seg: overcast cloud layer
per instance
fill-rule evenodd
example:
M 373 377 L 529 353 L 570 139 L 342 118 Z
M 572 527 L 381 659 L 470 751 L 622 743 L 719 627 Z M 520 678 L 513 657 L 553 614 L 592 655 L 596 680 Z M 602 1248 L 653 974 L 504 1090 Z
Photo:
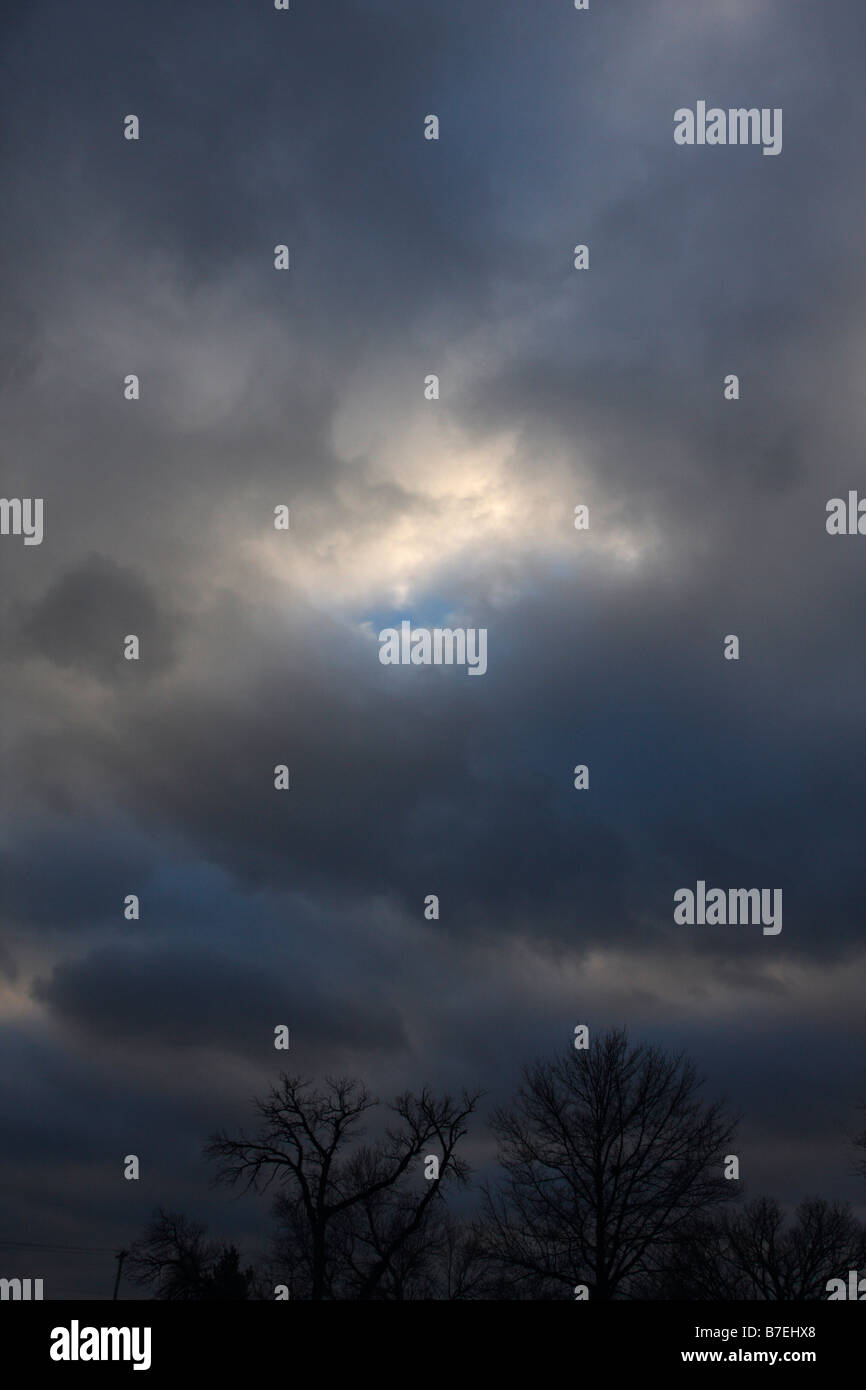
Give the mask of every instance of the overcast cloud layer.
M 847 1141 L 864 1094 L 864 538 L 826 535 L 825 502 L 864 487 L 863 7 L 854 0 L 596 0 L 584 15 L 562 0 L 296 1 L 287 15 L 258 3 L 34 3 L 9 7 L 0 116 L 5 255 L 0 330 L 3 496 L 45 498 L 44 543 L 0 537 L 3 684 L 0 987 L 0 1240 L 106 1247 L 105 1257 L 2 1253 L 64 1295 L 105 1295 L 113 1260 L 159 1201 L 186 1210 L 251 1247 L 267 1233 L 266 1204 L 210 1193 L 199 1149 L 210 1129 L 247 1121 L 249 1099 L 278 1074 L 272 1027 L 289 1023 L 293 1070 L 358 1072 L 379 1092 L 476 1083 L 503 1100 L 523 1062 L 566 1046 L 577 1021 L 685 1050 L 742 1117 L 739 1148 L 746 1189 L 792 1202 L 813 1191 L 866 1207 Z M 488 629 L 488 672 L 380 666 L 377 634 L 402 621 Z M 672 112 L 696 103 L 784 108 L 784 150 L 676 147 Z M 696 884 L 784 889 L 784 928 L 675 926 L 673 892 Z M 124 1154 L 141 1156 L 140 1183 L 122 1181 Z M 574 244 L 590 245 L 590 272 L 573 270 Z M 122 659 L 125 634 L 140 635 L 141 661 Z M 291 272 L 273 270 L 273 247 L 291 247 Z M 123 920 L 126 894 L 141 895 L 141 921 Z M 140 375 L 141 401 L 123 400 L 123 377 Z M 481 1124 L 472 1151 L 479 1168 L 491 1158 Z M 290 793 L 272 788 L 277 763 L 291 767 Z M 573 790 L 575 764 L 590 766 L 591 791 Z M 727 633 L 741 638 L 740 662 L 722 660 Z M 729 372 L 741 376 L 741 401 L 722 399 Z M 141 140 L 123 140 L 125 114 L 140 116 Z M 590 531 L 573 529 L 576 504 L 590 506 Z M 440 141 L 422 138 L 427 113 L 439 115 Z M 291 531 L 273 529 L 279 503 L 291 507 Z M 440 375 L 441 400 L 424 400 L 427 374 Z M 429 893 L 440 895 L 441 920 L 423 920 Z

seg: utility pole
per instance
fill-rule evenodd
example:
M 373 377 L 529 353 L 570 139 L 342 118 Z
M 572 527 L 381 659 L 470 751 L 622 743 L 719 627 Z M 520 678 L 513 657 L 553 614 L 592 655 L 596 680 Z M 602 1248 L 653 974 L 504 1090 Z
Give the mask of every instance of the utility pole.
M 118 1262 L 117 1271 L 113 1294 L 112 1301 L 116 1301 L 120 1282 L 123 1262 L 129 1252 L 122 1248 L 115 1256 Z

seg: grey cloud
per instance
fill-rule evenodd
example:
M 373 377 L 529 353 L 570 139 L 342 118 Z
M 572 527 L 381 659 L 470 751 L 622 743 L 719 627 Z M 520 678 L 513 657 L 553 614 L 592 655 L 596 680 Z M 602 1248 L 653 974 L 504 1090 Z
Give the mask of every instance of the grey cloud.
M 284 979 L 273 963 L 255 964 L 204 948 L 158 946 L 151 949 L 115 946 L 100 947 L 81 960 L 58 963 L 49 978 L 35 981 L 33 996 L 65 1023 L 105 1040 L 166 1048 L 190 1047 L 243 1053 L 262 1058 L 273 1045 L 275 1025 L 286 1023 L 302 1037 L 305 1047 L 319 1047 L 338 1032 L 342 1045 L 372 1052 L 404 1045 L 403 1029 L 396 1010 L 379 1005 L 365 1008 L 361 1001 L 336 994 L 287 972 Z
M 592 1004 L 594 1027 L 621 1020 L 666 1046 L 681 1044 L 746 1113 L 750 1181 L 794 1198 L 813 1187 L 842 1191 L 836 1129 L 861 1089 L 857 1023 L 847 1001 L 839 1024 L 780 967 L 862 971 L 862 541 L 824 533 L 825 499 L 862 483 L 859 367 L 862 302 L 862 5 L 621 2 L 578 16 L 568 5 L 335 3 L 292 8 L 87 4 L 31 8 L 3 30 L 15 78 L 0 95 L 11 291 L 0 324 L 5 492 L 46 497 L 45 544 L 26 552 L 3 541 L 2 905 L 4 978 L 27 1027 L 5 1029 L 14 1065 L 0 1093 L 0 1127 L 31 1231 L 99 1229 L 108 1245 L 127 1239 L 133 1206 L 106 1179 L 137 1133 L 149 1136 L 159 1195 L 191 1203 L 203 1189 L 197 1147 L 210 1126 L 245 1119 L 247 1098 L 280 1061 L 261 1040 L 284 1015 L 305 1064 L 360 1070 L 387 1090 L 443 1078 L 508 1088 L 526 1058 L 553 1048 Z M 490 668 L 483 681 L 453 681 L 454 671 L 384 671 L 360 623 L 376 628 L 400 606 L 387 584 L 315 588 L 351 542 L 378 545 L 425 520 L 443 555 L 406 599 L 405 617 L 460 609 L 489 630 Z M 454 482 L 455 510 L 413 470 L 448 439 L 468 452 L 504 434 L 515 441 L 494 500 L 560 507 L 565 535 L 575 502 L 591 502 L 594 545 L 555 553 L 517 504 L 506 534 L 451 555 L 448 528 L 478 504 Z M 680 151 L 670 138 L 674 107 L 698 97 L 785 107 L 785 151 L 774 161 L 748 150 Z M 672 925 L 672 891 L 700 877 L 725 885 L 784 886 L 783 935 L 683 933 Z M 292 506 L 291 566 L 260 559 L 273 504 Z M 646 963 L 588 1000 L 581 982 L 608 950 Z M 444 381 L 429 433 L 405 425 L 429 371 Z M 718 989 L 769 1020 L 747 1038 L 714 1002 Z M 546 971 L 575 972 L 574 1002 L 544 1001 Z M 142 889 L 147 925 L 118 921 L 121 895 Z M 608 525 L 641 551 L 635 564 L 603 543 Z M 125 633 L 142 636 L 142 662 L 121 661 Z M 571 270 L 571 247 L 591 244 L 589 275 Z M 720 658 L 727 631 L 744 640 L 738 665 Z M 142 400 L 121 399 L 125 372 L 142 374 Z M 726 372 L 742 375 L 742 401 L 721 400 Z M 142 141 L 122 141 L 122 117 L 141 115 Z M 272 247 L 288 242 L 291 274 L 272 270 Z M 439 144 L 421 139 L 428 111 L 443 118 Z M 273 791 L 275 763 L 291 766 L 292 792 Z M 590 764 L 591 792 L 572 789 L 575 763 Z M 423 898 L 441 897 L 441 921 L 423 923 Z M 386 451 L 405 452 L 405 470 L 382 471 Z M 374 421 L 363 439 L 348 404 Z M 60 1144 L 73 1172 L 50 1169 Z
M 136 668 L 146 675 L 160 674 L 171 665 L 174 655 L 174 622 L 163 612 L 147 581 L 104 556 L 92 555 L 55 581 L 22 622 L 21 633 L 24 643 L 57 666 L 71 667 L 103 681 L 118 681 L 130 671 L 131 663 L 123 656 L 126 636 L 136 635 L 146 659 Z

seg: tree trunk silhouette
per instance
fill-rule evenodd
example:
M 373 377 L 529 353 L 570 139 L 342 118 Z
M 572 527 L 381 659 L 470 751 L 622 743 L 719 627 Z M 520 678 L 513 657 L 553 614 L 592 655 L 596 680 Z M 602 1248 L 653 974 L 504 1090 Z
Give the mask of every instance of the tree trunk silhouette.
M 464 1092 L 459 1100 L 435 1096 L 426 1088 L 416 1096 L 406 1092 L 386 1108 L 395 1117 L 374 1144 L 363 1143 L 366 1116 L 379 1105 L 358 1079 L 326 1078 L 325 1090 L 316 1090 L 308 1080 L 284 1075 L 264 1100 L 254 1101 L 260 1122 L 256 1135 L 232 1137 L 221 1131 L 206 1145 L 205 1155 L 217 1164 L 215 1182 L 261 1191 L 279 1185 L 275 1211 L 282 1224 L 282 1251 L 292 1296 L 317 1300 L 337 1298 L 371 1299 L 379 1296 L 399 1254 L 424 1227 L 447 1181 L 466 1182 L 468 1168 L 456 1152 L 479 1096 Z M 439 1179 L 424 1180 L 421 1168 L 428 1147 L 439 1161 Z
M 723 1178 L 723 1161 L 735 1128 L 720 1104 L 704 1105 L 700 1095 L 701 1084 L 689 1062 L 649 1046 L 630 1046 L 625 1030 L 612 1030 L 583 1050 L 572 1050 L 560 1060 L 539 1062 L 527 1069 L 513 1105 L 499 1108 L 491 1118 L 505 1179 L 499 1189 L 485 1188 L 485 1213 L 489 1251 L 515 1286 L 536 1297 L 571 1298 L 576 1285 L 585 1285 L 594 1300 L 628 1296 L 657 1253 L 699 1214 L 734 1196 L 734 1185 Z

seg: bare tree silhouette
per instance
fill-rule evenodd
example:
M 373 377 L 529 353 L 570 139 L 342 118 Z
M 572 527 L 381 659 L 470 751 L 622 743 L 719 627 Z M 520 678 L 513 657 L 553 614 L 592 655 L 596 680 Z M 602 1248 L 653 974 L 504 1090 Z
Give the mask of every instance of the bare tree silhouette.
M 380 1105 L 358 1079 L 326 1078 L 325 1090 L 314 1089 L 312 1082 L 283 1074 L 265 1099 L 253 1101 L 260 1121 L 255 1136 L 214 1134 L 204 1150 L 207 1158 L 217 1164 L 215 1182 L 264 1192 L 276 1181 L 280 1188 L 274 1207 L 281 1226 L 278 1248 L 285 1260 L 285 1277 L 291 1296 L 312 1299 L 352 1298 L 361 1300 L 399 1296 L 400 1272 L 428 1232 L 445 1182 L 465 1183 L 469 1168 L 456 1152 L 480 1096 L 464 1092 L 459 1100 L 422 1090 L 417 1096 L 406 1092 L 386 1108 L 394 1116 L 374 1143 L 364 1143 L 366 1115 Z M 439 1180 L 425 1180 L 421 1168 L 428 1151 L 439 1161 Z
M 697 1223 L 678 1246 L 668 1251 L 664 1270 L 660 1270 L 657 1291 L 648 1296 L 711 1300 L 825 1300 L 828 1280 L 847 1276 L 848 1269 L 857 1269 L 866 1256 L 866 1229 L 856 1220 L 847 1204 L 830 1203 L 819 1197 L 804 1198 L 789 1222 L 776 1200 L 762 1196 L 745 1204 L 740 1211 Z
M 499 1190 L 486 1186 L 484 1202 L 489 1248 L 519 1295 L 524 1288 L 533 1297 L 570 1298 L 574 1287 L 584 1283 L 595 1300 L 629 1296 L 663 1247 L 672 1243 L 696 1216 L 735 1194 L 723 1177 L 723 1160 L 735 1128 L 720 1104 L 704 1105 L 694 1067 L 681 1057 L 644 1045 L 630 1045 L 625 1030 L 611 1030 L 585 1050 L 573 1049 L 559 1060 L 539 1062 L 524 1071 L 524 1079 L 513 1104 L 494 1111 L 492 1122 L 505 1179 Z
M 494 1299 L 500 1296 L 500 1287 L 497 1281 L 498 1271 L 488 1260 L 482 1232 L 477 1222 L 457 1221 L 447 1211 L 440 1224 L 431 1253 L 429 1282 L 425 1297 L 453 1301 L 484 1300 Z
M 499 1143 L 500 1178 L 483 1186 L 481 1214 L 458 1217 L 444 1198 L 450 1184 L 466 1185 L 470 1169 L 459 1151 L 481 1093 L 436 1096 L 426 1088 L 382 1108 L 359 1079 L 327 1078 L 321 1090 L 310 1081 L 285 1075 L 254 1105 L 259 1121 L 254 1135 L 216 1133 L 205 1147 L 215 1182 L 242 1190 L 273 1191 L 276 1226 L 267 1270 L 244 1269 L 235 1246 L 209 1240 L 203 1224 L 160 1207 L 129 1253 L 128 1275 L 160 1300 L 271 1298 L 278 1282 L 296 1299 L 394 1300 L 571 1299 L 575 1285 L 586 1284 L 593 1299 L 810 1300 L 826 1298 L 828 1282 L 866 1264 L 866 1230 L 847 1205 L 809 1196 L 789 1219 L 774 1198 L 761 1197 L 726 1211 L 720 1206 L 738 1195 L 740 1186 L 723 1178 L 723 1159 L 733 1140 L 734 1122 L 720 1103 L 706 1104 L 693 1065 L 681 1055 L 630 1042 L 625 1030 L 610 1030 L 585 1049 L 528 1066 L 513 1102 L 494 1111 L 490 1125 Z M 436 1158 L 439 1176 L 430 1181 L 421 1170 Z M 866 1152 L 866 1133 L 853 1142 Z
M 427 1206 L 422 1223 L 409 1233 L 390 1256 L 387 1269 L 370 1297 L 379 1300 L 414 1301 L 462 1301 L 497 1297 L 490 1275 L 490 1263 L 476 1232 L 475 1223 L 455 1217 L 440 1199 Z M 335 1221 L 332 1238 L 339 1253 L 335 1263 L 344 1271 L 336 1275 L 331 1296 L 350 1299 L 358 1297 L 359 1282 L 365 1278 L 365 1246 L 359 1242 L 356 1227 L 350 1217 L 343 1227 L 343 1245 L 339 1244 L 340 1223 Z M 273 1241 L 274 1257 L 270 1266 L 274 1282 L 288 1282 L 285 1272 L 298 1267 L 299 1234 L 295 1228 L 296 1206 L 278 1196 L 274 1204 L 278 1225 Z M 381 1211 L 374 1208 L 373 1229 L 381 1224 Z M 303 1290 L 306 1284 L 296 1280 L 293 1288 Z
M 127 1271 L 133 1283 L 149 1288 L 155 1299 L 172 1301 L 249 1299 L 252 1295 L 254 1278 L 252 1269 L 241 1270 L 239 1253 L 234 1246 L 211 1241 L 206 1238 L 206 1229 L 202 1224 L 183 1215 L 158 1207 L 140 1238 L 131 1247 L 127 1262 Z

